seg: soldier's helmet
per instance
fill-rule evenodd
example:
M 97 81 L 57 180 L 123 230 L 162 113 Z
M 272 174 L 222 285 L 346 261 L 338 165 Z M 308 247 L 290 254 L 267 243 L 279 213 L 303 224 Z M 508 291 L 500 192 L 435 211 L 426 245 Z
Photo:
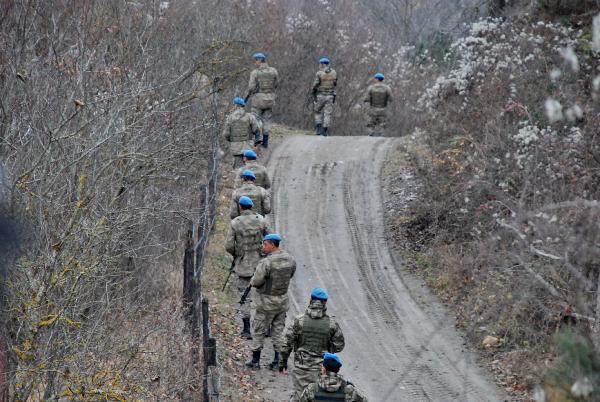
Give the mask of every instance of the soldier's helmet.
M 328 299 L 328 295 L 326 291 L 322 288 L 318 287 L 316 288 L 314 288 L 311 293 L 311 299 L 315 299 L 325 301 L 329 300 Z
M 243 153 L 243 157 L 245 157 L 249 159 L 257 159 L 257 155 L 255 151 L 251 150 L 244 150 Z
M 239 205 L 244 206 L 248 206 L 252 207 L 253 206 L 253 202 L 250 197 L 246 196 L 241 196 L 238 201 Z
M 254 181 L 256 178 L 255 173 L 250 170 L 244 170 L 241 175 L 241 177 L 245 179 Z

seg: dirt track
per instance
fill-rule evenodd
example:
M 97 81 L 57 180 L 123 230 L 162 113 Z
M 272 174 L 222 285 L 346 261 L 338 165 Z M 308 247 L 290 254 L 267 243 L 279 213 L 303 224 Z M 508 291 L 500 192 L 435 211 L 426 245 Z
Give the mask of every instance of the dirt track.
M 274 180 L 273 190 L 275 227 L 284 237 L 283 247 L 292 253 L 298 261 L 298 272 L 293 282 L 292 299 L 292 315 L 304 310 L 311 287 L 324 286 L 330 294 L 329 312 L 338 318 L 346 338 L 346 349 L 341 353 L 344 363 L 343 374 L 363 390 L 372 401 L 501 401 L 507 398 L 476 364 L 474 356 L 464 350 L 463 341 L 453 328 L 452 321 L 444 317 L 444 311 L 422 287 L 420 282 L 401 271 L 385 241 L 379 174 L 386 153 L 394 139 L 362 137 L 329 137 L 295 136 L 287 139 L 274 150 L 269 162 L 269 170 Z

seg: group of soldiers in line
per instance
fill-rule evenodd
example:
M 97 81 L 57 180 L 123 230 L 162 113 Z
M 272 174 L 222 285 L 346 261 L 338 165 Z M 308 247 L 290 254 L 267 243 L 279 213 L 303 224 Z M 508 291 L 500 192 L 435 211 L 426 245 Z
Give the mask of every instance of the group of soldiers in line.
M 231 153 L 234 158 L 234 167 L 241 167 L 242 151 L 260 144 L 267 149 L 271 129 L 273 110 L 276 99 L 276 90 L 279 84 L 279 75 L 275 68 L 267 64 L 265 55 L 260 52 L 253 55 L 254 63 L 256 68 L 251 72 L 247 91 L 245 97 L 235 97 L 233 101 L 236 109 L 227 116 L 224 127 L 224 137 L 230 144 Z M 316 73 L 311 91 L 315 129 L 315 134 L 328 137 L 331 124 L 334 106 L 336 99 L 337 73 L 331 66 L 329 58 L 323 56 L 319 61 L 319 69 Z M 392 100 L 391 88 L 383 82 L 386 77 L 381 73 L 376 73 L 372 78 L 374 82 L 368 86 L 362 101 L 368 106 L 366 127 L 369 136 L 384 135 L 387 124 L 388 113 L 387 109 Z M 251 97 L 251 104 L 250 112 L 246 112 L 245 107 Z
M 264 55 L 258 52 L 254 57 L 257 67 L 251 74 L 247 99 L 236 97 L 233 102 L 240 107 L 227 118 L 224 136 L 230 143 L 234 159 L 235 179 L 230 210 L 231 221 L 224 249 L 233 256 L 231 272 L 235 273 L 238 279 L 237 288 L 241 295 L 240 304 L 240 313 L 242 320 L 241 337 L 251 341 L 252 356 L 245 366 L 251 369 L 260 369 L 260 360 L 266 337 L 271 336 L 274 352 L 273 361 L 267 365 L 270 370 L 287 371 L 288 358 L 294 353 L 294 367 L 292 373 L 294 389 L 291 401 L 342 401 L 367 402 L 366 397 L 349 382 L 338 375 L 343 362 L 336 354 L 344 349 L 345 343 L 342 331 L 338 323 L 327 312 L 328 293 L 320 287 L 312 289 L 305 313 L 294 318 L 287 330 L 285 325 L 289 302 L 288 291 L 296 269 L 296 261 L 292 255 L 280 248 L 282 236 L 271 232 L 266 216 L 271 212 L 270 186 L 271 181 L 265 167 L 259 164 L 257 152 L 252 147 L 262 143 L 263 147 L 267 147 L 274 97 L 274 90 L 277 86 L 277 71 L 266 64 Z M 323 81 L 328 83 L 323 86 L 331 92 L 317 92 L 315 103 L 319 105 L 322 114 L 317 125 L 318 134 L 326 135 L 330 122 L 331 110 L 335 97 L 335 72 L 329 68 L 329 60 L 320 59 L 322 68 L 317 74 L 315 86 L 320 89 Z M 252 113 L 244 113 L 246 100 L 252 96 Z M 254 308 L 254 316 L 251 323 L 250 302 Z M 243 136 L 240 127 L 247 130 Z

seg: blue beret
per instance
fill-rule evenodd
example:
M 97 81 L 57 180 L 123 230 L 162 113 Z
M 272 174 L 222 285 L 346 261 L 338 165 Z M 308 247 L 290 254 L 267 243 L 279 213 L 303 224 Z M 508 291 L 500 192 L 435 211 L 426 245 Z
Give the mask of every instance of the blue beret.
M 255 52 L 252 57 L 256 60 L 260 60 L 264 61 L 266 58 L 265 54 L 261 52 Z
M 323 356 L 323 360 L 325 361 L 336 362 L 339 366 L 340 367 L 342 366 L 342 362 L 340 358 L 340 357 L 333 353 L 327 352 L 325 352 Z
M 255 180 L 256 178 L 255 174 L 250 170 L 244 170 L 241 175 L 242 176 L 250 179 Z
M 326 291 L 324 289 L 320 288 L 314 288 L 311 293 L 311 298 L 317 299 L 325 301 L 328 300 L 328 295 Z
M 243 155 L 244 157 L 249 158 L 256 159 L 257 157 L 257 155 L 255 151 L 251 150 L 244 150 Z
M 240 205 L 249 206 L 253 206 L 253 202 L 250 197 L 246 196 L 243 196 L 239 198 L 239 203 Z
M 385 78 L 383 73 L 377 73 L 374 75 L 374 79 L 375 78 L 381 81 Z
M 267 234 L 263 239 L 263 241 L 271 240 L 272 241 L 276 241 L 280 242 L 282 239 L 280 235 L 276 233 L 271 233 L 273 234 Z
M 326 57 L 323 57 L 319 59 L 319 63 L 322 64 L 326 64 L 326 65 L 330 64 L 330 60 Z
M 245 105 L 246 104 L 244 99 L 240 97 L 236 96 L 233 100 L 233 103 L 240 106 L 244 107 Z

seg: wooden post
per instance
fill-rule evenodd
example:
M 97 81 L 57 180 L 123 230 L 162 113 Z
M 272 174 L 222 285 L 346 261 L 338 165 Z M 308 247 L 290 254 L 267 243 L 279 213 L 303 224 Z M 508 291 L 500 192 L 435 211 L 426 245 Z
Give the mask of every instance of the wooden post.
M 193 225 L 191 222 L 186 235 L 186 238 L 183 266 L 183 296 L 184 310 L 188 316 L 190 312 L 193 301 L 193 284 L 194 262 L 194 256 Z

